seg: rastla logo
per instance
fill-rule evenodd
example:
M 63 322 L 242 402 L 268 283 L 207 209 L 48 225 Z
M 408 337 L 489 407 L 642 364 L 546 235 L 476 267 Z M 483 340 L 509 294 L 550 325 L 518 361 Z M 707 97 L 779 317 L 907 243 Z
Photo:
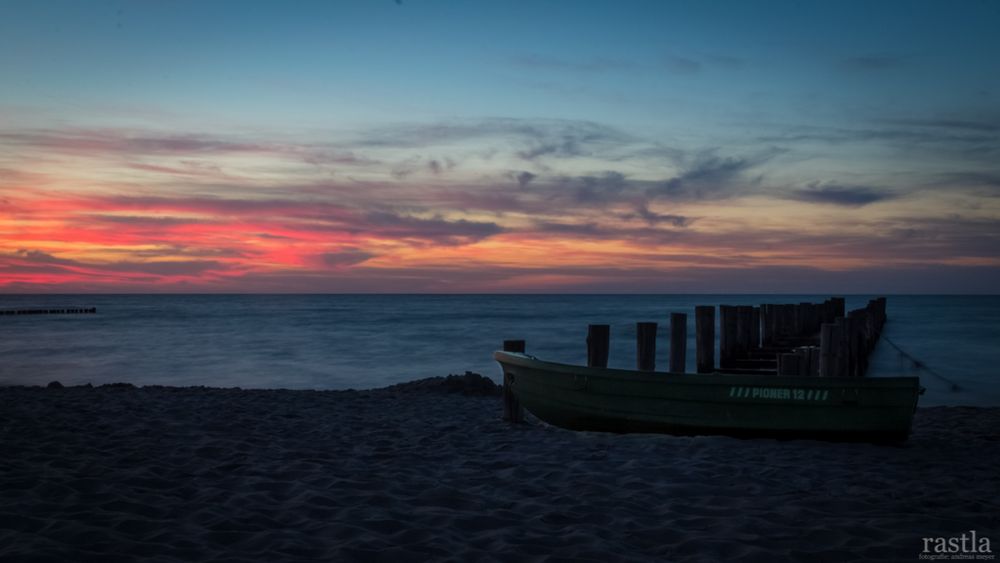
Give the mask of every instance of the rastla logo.
M 996 557 L 992 553 L 990 539 L 985 536 L 979 536 L 974 529 L 955 537 L 923 537 L 923 549 L 920 555 L 920 559 L 928 560 L 933 559 L 945 559 L 992 560 Z

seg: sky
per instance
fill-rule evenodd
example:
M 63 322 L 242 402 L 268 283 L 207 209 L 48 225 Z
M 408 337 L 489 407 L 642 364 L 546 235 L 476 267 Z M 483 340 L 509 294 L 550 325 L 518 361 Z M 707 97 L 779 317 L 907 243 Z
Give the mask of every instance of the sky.
M 0 0 L 0 292 L 325 292 L 958 293 L 996 293 L 1000 283 L 1000 11 L 1000 2 L 560 1 L 501 2 L 408 0 L 265 2 Z

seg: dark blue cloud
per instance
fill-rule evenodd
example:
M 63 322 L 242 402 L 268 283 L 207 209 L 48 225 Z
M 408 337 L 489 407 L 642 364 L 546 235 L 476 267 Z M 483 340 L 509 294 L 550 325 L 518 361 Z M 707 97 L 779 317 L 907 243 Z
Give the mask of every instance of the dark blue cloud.
M 859 207 L 882 201 L 897 198 L 896 194 L 864 186 L 848 186 L 828 184 L 824 185 L 813 184 L 808 188 L 795 191 L 791 195 L 792 199 L 813 203 L 828 204 L 851 207 Z
M 686 227 L 691 223 L 692 219 L 686 216 L 674 214 L 662 214 L 654 212 L 645 204 L 638 205 L 635 213 L 622 214 L 621 218 L 625 220 L 640 219 L 644 221 L 651 226 L 656 226 L 665 223 L 675 227 Z
M 536 174 L 527 171 L 523 171 L 515 175 L 516 180 L 520 188 L 527 187 L 529 183 L 537 177 Z
M 663 197 L 671 199 L 711 199 L 732 197 L 738 195 L 747 188 L 760 183 L 760 178 L 749 175 L 750 170 L 784 152 L 786 150 L 773 147 L 750 156 L 718 156 L 718 149 L 701 150 L 690 157 L 681 158 L 684 163 L 681 173 L 648 189 L 647 194 L 651 197 Z

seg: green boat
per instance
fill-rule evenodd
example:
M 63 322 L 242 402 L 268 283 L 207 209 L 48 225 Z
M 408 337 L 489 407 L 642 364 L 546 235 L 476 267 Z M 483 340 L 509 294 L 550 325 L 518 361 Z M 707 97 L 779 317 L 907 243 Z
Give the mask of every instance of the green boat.
M 740 437 L 804 438 L 839 441 L 898 442 L 907 440 L 921 388 L 918 377 L 836 377 L 665 373 L 589 367 L 548 362 L 520 353 L 497 351 L 494 356 L 501 366 L 512 391 L 522 406 L 544 422 L 571 430 L 615 432 L 645 432 L 687 435 L 719 434 Z

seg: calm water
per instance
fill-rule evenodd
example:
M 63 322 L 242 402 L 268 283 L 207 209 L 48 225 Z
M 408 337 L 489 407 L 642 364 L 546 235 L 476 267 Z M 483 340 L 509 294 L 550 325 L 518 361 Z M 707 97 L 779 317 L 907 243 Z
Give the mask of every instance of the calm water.
M 192 385 L 256 388 L 371 388 L 422 377 L 474 371 L 499 379 L 499 370 L 490 355 L 505 338 L 526 338 L 529 352 L 546 360 L 584 362 L 587 323 L 612 324 L 611 367 L 634 367 L 634 322 L 661 322 L 657 366 L 667 366 L 667 320 L 670 312 L 688 312 L 689 371 L 694 365 L 693 308 L 699 304 L 747 304 L 819 301 L 829 296 L 600 295 L 469 296 L 343 295 L 299 296 L 116 295 L 0 296 L 0 308 L 97 306 L 98 315 L 0 316 L 0 384 L 44 384 L 54 379 L 69 384 L 127 381 L 137 384 Z M 920 404 L 1000 405 L 1000 296 L 889 296 L 885 335 L 962 389 L 957 392 L 932 375 L 919 371 L 883 342 L 876 350 L 871 375 L 918 374 L 928 390 Z M 848 310 L 864 305 L 870 296 L 847 296 Z

